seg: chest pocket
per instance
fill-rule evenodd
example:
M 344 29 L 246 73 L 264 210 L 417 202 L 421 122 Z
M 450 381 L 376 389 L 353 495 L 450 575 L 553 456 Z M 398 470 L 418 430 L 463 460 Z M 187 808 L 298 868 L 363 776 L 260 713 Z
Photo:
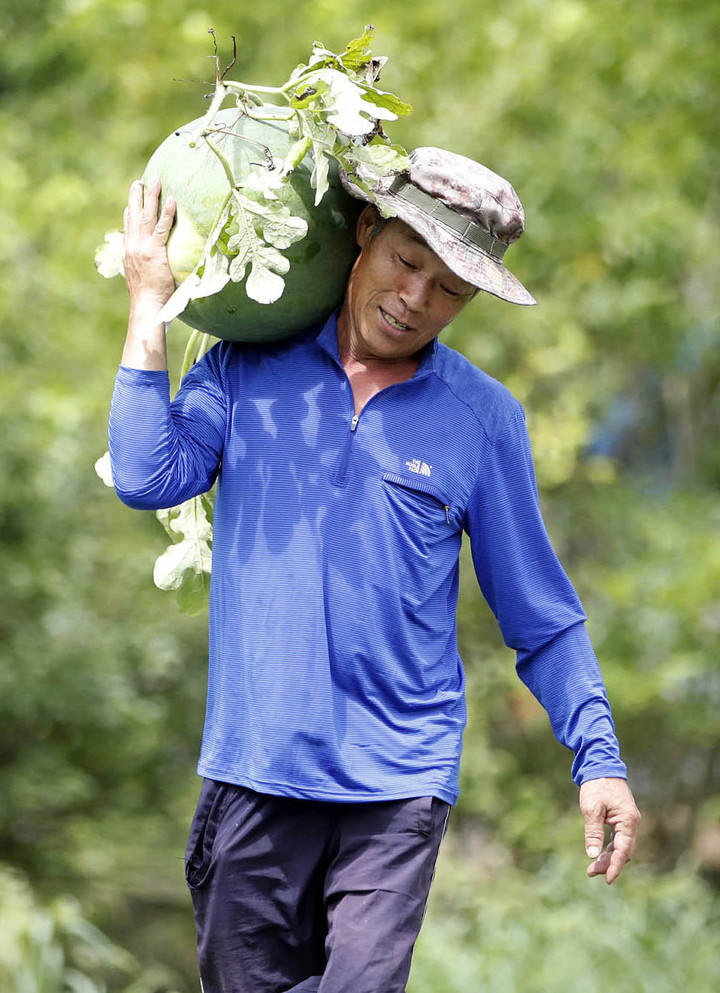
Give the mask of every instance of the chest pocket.
M 382 475 L 382 481 L 386 497 L 397 516 L 399 521 L 404 523 L 408 531 L 413 534 L 441 539 L 454 532 L 456 528 L 452 513 L 452 507 L 447 497 L 438 487 L 422 478 L 413 478 L 389 472 Z

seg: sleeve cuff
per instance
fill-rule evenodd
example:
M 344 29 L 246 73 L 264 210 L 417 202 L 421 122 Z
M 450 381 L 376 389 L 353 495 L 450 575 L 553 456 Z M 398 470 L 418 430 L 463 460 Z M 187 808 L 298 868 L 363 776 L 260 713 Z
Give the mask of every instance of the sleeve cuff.
M 118 367 L 117 377 L 118 381 L 124 384 L 135 385 L 151 385 L 156 386 L 165 382 L 169 385 L 169 370 L 147 370 L 121 365 Z
M 578 787 L 587 781 L 602 778 L 614 778 L 627 779 L 627 767 L 621 760 L 614 764 L 594 765 L 580 771 L 575 779 L 576 784 Z

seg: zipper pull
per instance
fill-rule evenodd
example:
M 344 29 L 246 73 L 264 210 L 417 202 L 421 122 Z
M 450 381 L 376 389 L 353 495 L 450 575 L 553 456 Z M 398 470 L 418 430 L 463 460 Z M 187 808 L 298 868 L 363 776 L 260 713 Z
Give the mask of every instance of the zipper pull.
M 448 524 L 450 524 L 450 507 L 446 504 L 444 507 L 446 514 L 446 519 Z
M 350 428 L 351 432 L 354 432 L 357 426 L 359 418 L 359 414 L 355 414 L 352 419 L 351 421 Z

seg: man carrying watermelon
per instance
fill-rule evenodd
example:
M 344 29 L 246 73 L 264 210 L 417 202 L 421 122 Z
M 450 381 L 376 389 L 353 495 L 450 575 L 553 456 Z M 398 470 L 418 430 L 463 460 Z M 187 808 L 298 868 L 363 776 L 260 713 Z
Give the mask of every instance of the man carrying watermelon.
M 586 632 L 584 611 L 550 544 L 542 521 L 523 409 L 503 386 L 437 339 L 479 289 L 520 305 L 535 301 L 504 265 L 505 250 L 524 232 L 523 208 L 508 182 L 469 159 L 432 147 L 413 152 L 408 173 L 388 183 L 363 210 L 356 229 L 359 251 L 340 310 L 299 336 L 268 344 L 218 343 L 191 369 L 171 404 L 163 327 L 154 319 L 175 288 L 164 248 L 175 216 L 172 200 L 158 213 L 160 184 L 133 184 L 125 217 L 125 272 L 130 295 L 130 325 L 110 411 L 110 446 L 116 489 L 127 505 L 148 510 L 176 505 L 218 483 L 214 524 L 207 713 L 199 767 L 203 785 L 187 848 L 187 880 L 193 899 L 204 993 L 400 993 L 404 991 L 441 840 L 458 793 L 458 772 L 466 714 L 463 667 L 457 651 L 455 616 L 461 535 L 469 534 L 477 580 L 517 658 L 518 674 L 546 708 L 556 737 L 574 752 L 573 779 L 579 786 L 590 874 L 614 882 L 631 856 L 640 817 L 627 784 L 602 677 Z M 606 823 L 613 838 L 603 849 Z

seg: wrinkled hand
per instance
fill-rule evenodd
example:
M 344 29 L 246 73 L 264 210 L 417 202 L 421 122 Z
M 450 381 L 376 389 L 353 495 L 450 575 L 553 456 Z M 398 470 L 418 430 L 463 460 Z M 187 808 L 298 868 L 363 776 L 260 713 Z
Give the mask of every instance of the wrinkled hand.
M 607 884 L 613 883 L 620 874 L 624 866 L 632 857 L 641 816 L 626 781 L 619 778 L 601 778 L 587 781 L 581 785 L 579 797 L 580 809 L 585 822 L 585 844 L 587 856 L 595 860 L 587 869 L 588 876 L 605 875 Z M 611 827 L 612 837 L 604 852 L 605 824 Z
M 175 201 L 168 196 L 158 218 L 158 208 L 161 185 L 159 180 L 154 180 L 144 185 L 141 181 L 135 181 L 130 188 L 128 203 L 123 216 L 124 238 L 124 263 L 126 283 L 132 301 L 140 299 L 151 299 L 161 307 L 174 292 L 175 284 L 168 262 L 166 246 L 176 211 Z

